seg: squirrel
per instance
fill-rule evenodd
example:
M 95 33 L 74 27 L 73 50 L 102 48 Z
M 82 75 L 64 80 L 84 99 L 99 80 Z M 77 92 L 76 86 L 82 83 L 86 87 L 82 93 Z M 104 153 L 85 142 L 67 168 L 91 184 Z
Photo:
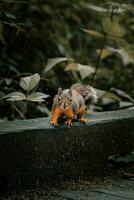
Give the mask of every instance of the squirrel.
M 81 122 L 86 122 L 86 120 L 83 116 L 86 110 L 87 105 L 91 106 L 92 105 L 97 102 L 97 97 L 96 92 L 94 88 L 88 85 L 84 85 L 80 83 L 76 83 L 69 89 L 62 90 L 61 88 L 58 88 L 58 92 L 56 96 L 54 97 L 53 102 L 51 114 L 50 124 L 53 126 L 57 126 L 58 125 L 57 122 L 59 118 L 65 116 L 67 119 L 65 123 L 68 127 L 72 126 L 72 120 L 75 119 L 79 120 Z

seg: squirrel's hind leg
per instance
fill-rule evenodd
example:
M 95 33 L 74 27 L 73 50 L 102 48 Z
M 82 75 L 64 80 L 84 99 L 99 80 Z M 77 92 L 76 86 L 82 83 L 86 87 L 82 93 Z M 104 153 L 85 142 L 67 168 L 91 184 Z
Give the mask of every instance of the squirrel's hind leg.
M 79 109 L 78 113 L 77 114 L 77 119 L 82 123 L 86 123 L 87 121 L 87 119 L 83 117 L 83 116 L 85 112 L 85 109 L 82 105 Z

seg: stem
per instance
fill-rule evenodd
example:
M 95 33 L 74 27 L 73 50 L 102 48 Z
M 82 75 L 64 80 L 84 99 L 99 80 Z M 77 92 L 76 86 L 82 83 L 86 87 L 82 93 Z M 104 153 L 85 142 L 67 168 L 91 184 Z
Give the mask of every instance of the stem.
M 14 103 L 12 106 L 15 111 L 19 114 L 22 119 L 25 119 L 25 117 L 17 107 Z
M 26 101 L 29 94 L 29 90 L 28 89 L 26 96 Z
M 29 104 L 29 100 L 28 102 L 27 98 L 29 94 L 29 89 L 26 94 L 26 114 L 25 115 L 27 116 Z
M 106 36 L 104 33 L 104 37 L 103 40 L 102 45 L 99 56 L 98 57 L 96 64 L 95 71 L 92 78 L 91 83 L 93 85 L 96 75 L 100 65 L 101 61 L 102 52 L 103 52 L 106 41 Z

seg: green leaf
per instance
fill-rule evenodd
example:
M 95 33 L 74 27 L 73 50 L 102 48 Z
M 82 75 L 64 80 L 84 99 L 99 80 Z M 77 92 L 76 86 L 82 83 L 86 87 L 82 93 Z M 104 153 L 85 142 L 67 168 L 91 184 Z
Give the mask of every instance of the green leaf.
M 107 17 L 103 19 L 103 27 L 104 31 L 107 35 L 116 37 L 120 37 L 124 36 L 125 32 L 125 29 L 119 24 L 119 20 L 117 19 L 112 20 L 108 17 Z
M 21 92 L 12 92 L 14 93 L 10 93 L 6 95 L 3 97 L 2 98 L 2 99 L 6 99 L 8 101 L 15 101 L 26 100 L 26 96 Z
M 103 49 L 102 53 L 101 54 L 101 60 L 102 60 L 113 54 L 113 52 L 111 52 L 111 51 L 107 49 Z M 101 51 L 102 50 L 98 49 L 96 51 L 99 55 Z
M 65 71 L 78 71 L 78 68 L 77 63 L 73 62 L 71 62 L 66 66 Z
M 106 97 L 117 101 L 118 102 L 122 101 L 121 100 L 121 98 L 116 94 L 110 91 L 107 91 L 103 97 Z
M 87 65 L 83 65 L 78 63 L 72 62 L 70 62 L 65 69 L 65 71 L 78 71 L 82 79 L 83 79 L 89 76 L 93 73 L 95 72 L 93 71 L 95 71 L 93 67 Z
M 44 101 L 44 99 L 48 97 L 49 95 L 39 92 L 34 92 L 36 93 L 33 93 L 29 95 L 28 94 L 27 100 L 35 102 L 39 102 Z
M 107 49 L 112 52 L 117 54 L 121 59 L 123 64 L 126 65 L 130 64 L 128 63 L 133 63 L 134 61 L 134 59 L 130 57 L 126 50 L 122 48 L 118 49 L 108 46 L 107 45 Z
M 64 58 L 60 57 L 62 58 L 55 58 L 49 59 L 43 73 L 45 73 L 52 69 L 54 67 L 59 63 L 69 60 L 73 60 L 70 58 Z
M 110 88 L 110 92 L 112 92 L 114 94 L 118 95 L 118 96 L 122 101 L 126 101 L 134 103 L 134 99 L 129 95 L 125 92 L 116 88 Z
M 7 18 L 14 19 L 16 19 L 16 16 L 11 13 L 6 12 L 5 14 Z
M 103 7 L 98 6 L 90 4 L 85 4 L 86 8 L 88 8 L 94 11 L 105 13 L 108 12 L 108 9 L 107 9 Z
M 31 76 L 29 76 L 22 78 L 21 78 L 20 82 L 20 86 L 26 91 L 30 91 L 31 90 L 39 83 L 40 79 L 40 75 L 37 73 Z
M 96 71 L 95 70 L 93 67 L 85 65 L 79 64 L 77 64 L 78 68 L 78 70 L 82 79 L 83 79 L 89 76 Z
M 103 40 L 104 36 L 102 33 L 89 29 L 83 29 L 81 30 L 88 34 L 97 38 L 102 38 Z

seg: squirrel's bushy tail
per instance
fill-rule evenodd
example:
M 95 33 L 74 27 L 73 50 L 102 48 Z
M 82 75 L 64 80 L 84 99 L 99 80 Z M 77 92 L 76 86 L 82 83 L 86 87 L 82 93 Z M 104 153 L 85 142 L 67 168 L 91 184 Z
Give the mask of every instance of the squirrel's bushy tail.
M 96 92 L 94 88 L 88 85 L 86 85 L 79 83 L 75 83 L 77 84 L 72 85 L 71 89 L 75 90 L 76 91 L 83 96 L 84 100 L 85 100 L 85 104 L 88 105 L 92 105 L 97 102 L 97 96 Z

